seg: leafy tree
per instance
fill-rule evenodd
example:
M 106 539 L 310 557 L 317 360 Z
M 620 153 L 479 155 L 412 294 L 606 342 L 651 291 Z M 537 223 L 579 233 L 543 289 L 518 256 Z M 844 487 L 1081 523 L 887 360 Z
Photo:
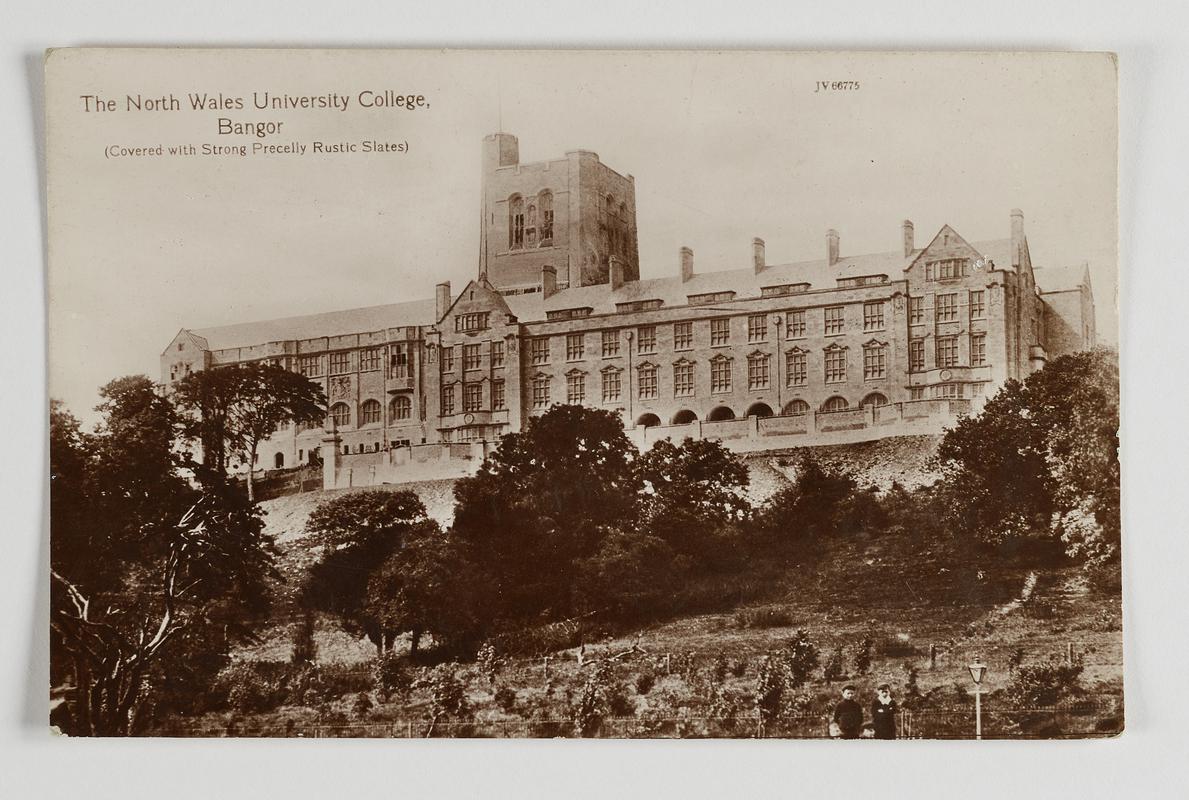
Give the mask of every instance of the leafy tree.
M 252 362 L 191 373 L 175 388 L 176 402 L 190 413 L 187 423 L 188 433 L 202 443 L 205 463 L 220 474 L 226 474 L 228 456 L 238 456 L 248 465 L 247 484 L 250 499 L 254 499 L 253 469 L 256 462 L 259 444 L 283 425 L 319 421 L 325 418 L 326 398 L 320 385 L 299 374 L 271 364 Z
M 75 420 L 58 405 L 51 406 L 51 505 L 52 511 L 51 584 L 52 680 L 69 688 L 69 712 L 60 724 L 73 735 L 128 735 L 144 727 L 161 701 L 171 695 L 168 674 L 187 670 L 198 682 L 211 678 L 230 641 L 249 635 L 249 621 L 267 605 L 265 578 L 272 573 L 272 549 L 256 510 L 229 486 L 214 481 L 194 489 L 177 472 L 182 459 L 176 448 L 177 421 L 171 408 L 146 377 L 115 380 L 101 390 L 103 421 L 95 435 L 82 435 Z M 197 651 L 209 653 L 208 659 L 189 659 Z
M 303 591 L 303 600 L 307 607 L 334 614 L 347 632 L 366 636 L 382 654 L 388 650 L 399 633 L 410 628 L 393 627 L 394 618 L 377 615 L 375 607 L 369 608 L 368 583 L 401 548 L 406 539 L 419 535 L 434 535 L 438 533 L 437 524 L 428 519 L 424 505 L 412 491 L 393 492 L 379 489 L 346 493 L 320 504 L 309 516 L 306 527 L 315 542 L 323 545 L 323 557 L 312 566 Z
M 524 431 L 507 435 L 475 475 L 461 480 L 455 486 L 456 507 L 453 531 L 489 582 L 486 607 L 508 619 L 521 619 L 542 613 L 554 617 L 567 615 L 575 608 L 574 585 L 580 561 L 595 552 L 609 529 L 634 522 L 638 485 L 632 465 L 635 449 L 625 436 L 620 419 L 614 413 L 577 406 L 556 406 L 528 423 Z
M 942 440 L 937 456 L 946 473 L 941 491 L 955 526 L 978 539 L 996 545 L 1029 537 L 1064 542 L 1066 554 L 1084 559 L 1090 566 L 1117 563 L 1119 534 L 1118 388 L 1117 353 L 1100 349 L 1061 357 L 1021 382 L 1011 381 L 990 400 L 979 415 L 965 419 Z
M 812 539 L 837 533 L 841 527 L 842 513 L 856 489 L 856 482 L 850 476 L 824 468 L 813 456 L 807 454 L 801 461 L 795 481 L 772 496 L 758 514 L 757 525 L 761 533 L 778 543 L 788 544 L 803 539 Z
M 603 610 L 610 616 L 621 619 L 641 619 L 663 611 L 670 605 L 681 571 L 674 563 L 675 555 L 672 548 L 660 538 L 632 532 L 614 531 L 607 535 L 597 551 L 579 565 L 575 587 L 578 610 L 586 613 Z
M 710 535 L 725 525 L 742 520 L 750 511 L 750 505 L 743 493 L 749 482 L 748 470 L 741 460 L 716 441 L 697 441 L 687 438 L 679 447 L 664 439 L 636 458 L 635 469 L 641 487 L 640 529 L 669 543 L 677 552 L 700 557 Z

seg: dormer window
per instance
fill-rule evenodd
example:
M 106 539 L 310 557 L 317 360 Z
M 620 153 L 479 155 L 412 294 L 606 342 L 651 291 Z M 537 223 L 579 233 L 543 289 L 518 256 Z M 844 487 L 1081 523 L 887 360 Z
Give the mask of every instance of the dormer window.
M 925 263 L 925 276 L 927 281 L 949 280 L 961 278 L 969 274 L 968 259 L 946 259 Z

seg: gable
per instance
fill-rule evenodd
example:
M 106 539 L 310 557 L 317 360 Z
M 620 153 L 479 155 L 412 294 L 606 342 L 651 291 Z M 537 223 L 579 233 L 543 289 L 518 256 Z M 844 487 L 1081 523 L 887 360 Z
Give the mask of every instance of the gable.
M 175 353 L 182 353 L 208 350 L 209 346 L 206 339 L 193 333 L 189 330 L 182 328 L 175 336 L 161 353 L 162 357 Z
M 938 232 L 930 242 L 917 253 L 905 269 L 905 272 L 918 271 L 923 275 L 926 264 L 953 259 L 967 259 L 974 261 L 984 259 L 984 255 L 977 250 L 950 226 L 946 223 Z
M 453 331 L 454 326 L 451 320 L 456 317 L 468 314 L 487 313 L 491 315 L 490 324 L 504 324 L 505 318 L 513 314 L 503 296 L 485 281 L 471 280 L 462 290 L 438 322 L 443 331 Z

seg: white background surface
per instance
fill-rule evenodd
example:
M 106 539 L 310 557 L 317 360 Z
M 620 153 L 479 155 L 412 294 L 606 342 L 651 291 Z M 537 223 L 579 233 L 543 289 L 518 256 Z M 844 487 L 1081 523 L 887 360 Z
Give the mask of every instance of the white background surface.
M 110 5 L 15 1 L 0 8 L 0 254 L 4 385 L 0 395 L 6 453 L 0 461 L 3 548 L 0 553 L 0 795 L 7 797 L 469 797 L 802 796 L 827 797 L 1052 797 L 1185 796 L 1189 654 L 1186 647 L 1186 472 L 1183 459 L 1184 337 L 1189 120 L 1189 11 L 1177 2 L 920 2 L 893 6 L 878 2 L 754 3 L 505 3 L 480 10 L 461 3 L 318 3 L 301 0 L 240 4 L 149 2 Z M 1079 742 L 895 743 L 626 741 L 96 741 L 52 739 L 45 727 L 48 548 L 46 534 L 44 231 L 41 53 L 45 47 L 77 45 L 566 47 L 829 49 L 1066 49 L 1117 51 L 1120 59 L 1121 219 L 1125 609 L 1127 729 L 1120 739 Z

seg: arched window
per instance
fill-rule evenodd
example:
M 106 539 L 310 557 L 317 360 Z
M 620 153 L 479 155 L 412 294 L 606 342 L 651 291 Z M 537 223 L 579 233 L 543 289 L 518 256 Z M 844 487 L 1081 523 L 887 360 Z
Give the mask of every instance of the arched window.
M 394 422 L 403 420 L 407 420 L 411 418 L 412 404 L 410 398 L 402 395 L 398 395 L 390 402 L 390 420 Z
M 844 397 L 838 396 L 832 396 L 825 401 L 822 406 L 822 411 L 829 412 L 846 411 L 849 407 L 849 403 Z
M 285 460 L 283 452 L 277 452 L 274 457 L 274 469 L 283 469 Z
M 732 420 L 735 419 L 735 414 L 731 408 L 724 406 L 720 406 L 713 409 L 710 413 L 708 418 L 711 422 Z
M 521 249 L 524 245 L 525 219 L 524 200 L 520 195 L 513 195 L 509 201 L 509 249 Z
M 801 399 L 796 399 L 785 405 L 783 412 L 786 415 L 804 415 L 809 413 L 810 407 L 808 403 Z
M 638 418 L 636 422 L 637 427 L 648 427 L 659 426 L 661 422 L 660 418 L 656 415 L 651 413 L 647 413 Z
M 335 427 L 345 427 L 350 425 L 351 421 L 351 414 L 349 406 L 344 403 L 338 403 L 331 407 L 330 413 L 332 421 Z
M 746 416 L 750 417 L 753 416 L 764 418 L 773 416 L 773 412 L 771 408 L 768 404 L 760 402 L 754 404 L 748 408 Z
M 382 408 L 379 402 L 373 399 L 368 399 L 362 405 L 360 411 L 361 425 L 366 425 L 377 424 L 381 422 Z
M 537 206 L 531 202 L 528 206 L 526 225 L 526 233 L 527 247 L 537 247 L 537 227 L 538 223 L 537 214 Z
M 546 190 L 541 192 L 538 198 L 538 202 L 540 209 L 540 247 L 546 247 L 552 246 L 554 217 L 553 204 L 553 196 L 550 191 Z
M 672 419 L 672 424 L 676 425 L 683 424 L 688 424 L 697 420 L 697 414 L 691 410 L 684 409 L 677 412 Z
M 872 406 L 885 406 L 889 404 L 889 401 L 887 397 L 881 393 L 877 392 L 873 392 L 864 397 L 860 404 L 861 407 Z

